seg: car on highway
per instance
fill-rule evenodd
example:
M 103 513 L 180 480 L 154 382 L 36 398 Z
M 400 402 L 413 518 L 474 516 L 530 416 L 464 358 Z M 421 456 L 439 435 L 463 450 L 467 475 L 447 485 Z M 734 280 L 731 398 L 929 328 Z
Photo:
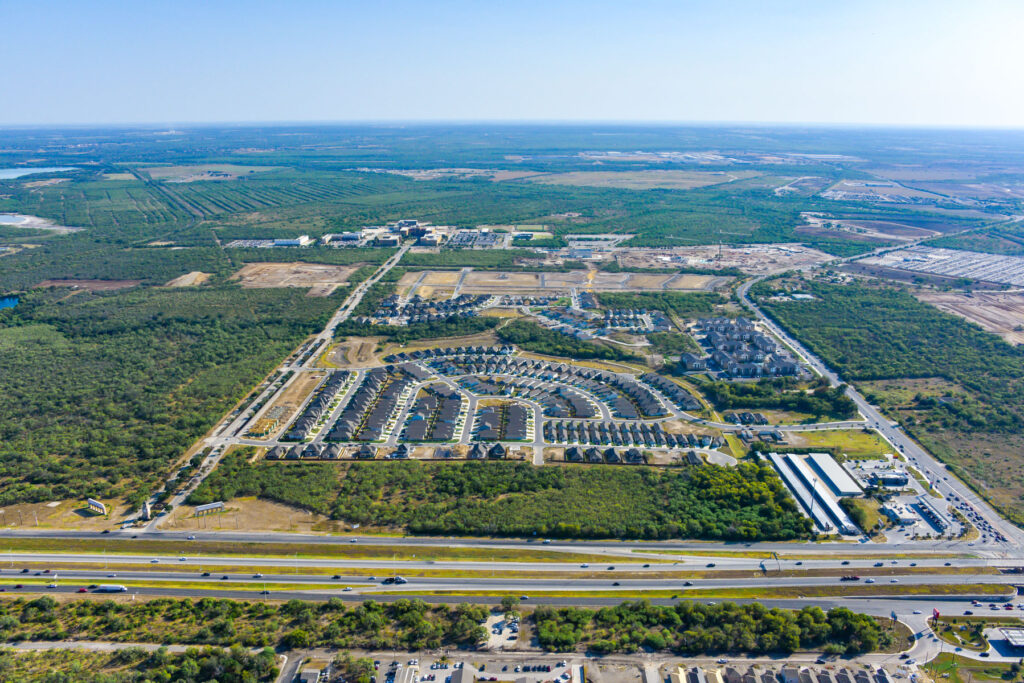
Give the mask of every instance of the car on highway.
M 183 562 L 187 561 L 187 558 L 185 556 L 181 556 L 177 559 L 181 562 Z
M 194 540 L 196 539 L 195 535 L 189 535 L 187 538 L 187 540 Z
M 869 578 L 865 580 L 866 585 L 867 584 L 871 584 L 875 583 L 875 580 L 873 578 Z
M 84 587 L 79 587 L 76 592 L 79 593 L 86 593 L 89 591 Z
M 580 565 L 582 569 L 583 568 L 589 568 L 589 564 L 588 563 L 584 563 Z
M 211 573 L 207 571 L 201 574 L 201 576 L 206 577 L 212 576 L 211 575 Z
M 264 577 L 263 576 L 262 573 L 257 573 L 253 575 L 253 578 L 259 579 Z

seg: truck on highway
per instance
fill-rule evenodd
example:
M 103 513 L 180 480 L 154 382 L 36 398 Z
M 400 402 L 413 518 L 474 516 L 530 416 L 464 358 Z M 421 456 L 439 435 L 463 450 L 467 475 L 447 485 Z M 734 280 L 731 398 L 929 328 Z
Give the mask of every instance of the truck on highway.
M 115 584 L 101 584 L 95 588 L 94 592 L 103 593 L 108 593 L 127 592 L 127 588 L 123 585 Z

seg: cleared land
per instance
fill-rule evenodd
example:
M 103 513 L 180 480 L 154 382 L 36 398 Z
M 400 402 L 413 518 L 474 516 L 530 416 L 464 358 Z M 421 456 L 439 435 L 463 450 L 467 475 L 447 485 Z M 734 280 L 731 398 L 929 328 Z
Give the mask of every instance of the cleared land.
M 694 267 L 711 269 L 736 268 L 752 274 L 760 274 L 802 266 L 823 263 L 834 258 L 820 251 L 797 244 L 767 244 L 743 246 L 713 245 L 686 247 L 675 247 L 668 249 L 632 249 L 628 251 L 621 250 L 616 254 L 620 266 L 635 268 L 667 268 L 675 266 Z
M 977 324 L 986 330 L 1000 335 L 1007 341 L 1013 344 L 1024 344 L 1024 294 L 1012 293 L 978 292 L 968 296 L 960 293 L 924 291 L 916 293 L 917 298 L 933 305 L 946 312 L 959 316 Z
M 837 449 L 839 453 L 845 455 L 851 459 L 874 459 L 881 458 L 888 453 L 893 453 L 893 448 L 875 432 L 865 432 L 861 430 L 824 430 L 820 431 L 793 433 L 788 434 L 788 440 L 793 447 L 804 448 L 812 448 L 817 447 Z
M 98 280 L 76 279 L 47 279 L 35 285 L 40 288 L 51 287 L 68 287 L 74 289 L 80 289 L 92 292 L 108 291 L 112 291 L 136 286 L 140 284 L 142 280 Z
M 274 430 L 275 433 L 287 424 L 320 381 L 324 378 L 325 374 L 320 372 L 304 372 L 299 375 L 282 393 L 264 414 L 264 418 L 275 419 L 279 422 L 278 428 Z
M 232 500 L 223 514 L 198 517 L 192 516 L 193 507 L 181 507 L 172 511 L 170 518 L 162 524 L 162 528 L 189 530 L 212 530 L 219 529 L 261 531 L 281 531 L 303 533 L 313 532 L 329 521 L 326 517 L 315 512 L 252 497 L 243 497 Z
M 425 297 L 424 288 L 454 287 L 463 276 L 461 292 L 474 294 L 515 293 L 565 291 L 575 288 L 602 291 L 664 290 L 677 291 L 712 291 L 730 279 L 710 275 L 674 274 L 612 273 L 587 271 L 553 272 L 536 272 L 472 271 L 465 273 L 446 271 L 417 271 L 405 273 L 399 283 L 399 287 L 412 287 L 419 283 L 418 293 Z
M 531 181 L 545 184 L 600 187 L 641 190 L 650 189 L 690 189 L 725 183 L 757 176 L 760 172 L 752 171 L 707 172 L 666 170 L 649 170 L 645 171 L 599 171 L 593 172 L 585 171 L 553 174 L 531 177 Z
M 165 284 L 168 287 L 176 287 L 197 286 L 209 280 L 210 274 L 199 271 L 193 271 L 173 279 Z
M 248 263 L 232 276 L 241 282 L 242 287 L 251 288 L 264 288 L 287 287 L 310 288 L 310 294 L 328 296 L 336 287 L 346 285 L 350 275 L 356 270 L 357 266 L 344 266 L 298 262 L 290 263 Z

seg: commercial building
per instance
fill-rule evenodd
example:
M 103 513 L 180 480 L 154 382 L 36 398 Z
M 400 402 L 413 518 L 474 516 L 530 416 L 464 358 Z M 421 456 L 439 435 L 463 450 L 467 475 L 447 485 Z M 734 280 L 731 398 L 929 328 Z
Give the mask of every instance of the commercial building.
M 295 238 L 291 238 L 273 239 L 273 246 L 278 247 L 303 247 L 312 244 L 313 240 L 307 235 L 301 235 Z
M 836 495 L 841 496 L 856 496 L 861 494 L 862 490 L 842 466 L 838 464 L 829 453 L 813 453 L 807 457 L 812 466 L 822 477 Z

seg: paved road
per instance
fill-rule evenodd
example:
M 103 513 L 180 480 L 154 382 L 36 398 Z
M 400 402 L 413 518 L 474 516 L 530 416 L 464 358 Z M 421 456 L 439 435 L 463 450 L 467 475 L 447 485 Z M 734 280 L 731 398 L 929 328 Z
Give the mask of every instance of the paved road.
M 953 540 L 922 540 L 910 542 L 872 543 L 805 543 L 797 542 L 721 543 L 694 541 L 612 541 L 560 540 L 544 545 L 537 539 L 404 536 L 376 537 L 364 534 L 336 535 L 321 535 L 278 532 L 204 531 L 171 531 L 155 530 L 147 532 L 137 530 L 115 531 L 103 537 L 97 531 L 33 528 L 0 528 L 0 538 L 51 538 L 88 539 L 137 537 L 152 540 L 170 540 L 185 541 L 190 534 L 198 541 L 213 541 L 255 543 L 262 542 L 330 545 L 352 542 L 353 537 L 363 543 L 410 547 L 432 547 L 534 548 L 538 550 L 583 553 L 594 552 L 629 554 L 633 551 L 678 551 L 693 553 L 721 551 L 752 552 L 771 552 L 854 558 L 860 555 L 874 556 L 895 553 L 905 556 L 924 553 L 966 554 L 1024 562 L 1024 547 L 1003 547 L 969 546 L 966 542 Z
M 969 502 L 993 528 L 1007 537 L 1007 543 L 1001 545 L 1007 552 L 1018 549 L 1024 544 L 1024 532 L 1003 518 L 964 483 L 949 474 L 944 465 L 919 445 L 871 404 L 852 386 L 847 384 L 846 393 L 855 403 L 868 422 L 901 453 L 907 457 L 908 461 L 926 476 L 942 495 L 953 494 Z M 751 286 L 765 277 L 745 282 L 737 291 L 741 300 L 759 319 L 763 325 L 795 350 L 810 367 L 827 379 L 832 387 L 845 384 L 836 371 L 832 370 L 817 356 L 790 335 L 751 300 L 748 293 Z

